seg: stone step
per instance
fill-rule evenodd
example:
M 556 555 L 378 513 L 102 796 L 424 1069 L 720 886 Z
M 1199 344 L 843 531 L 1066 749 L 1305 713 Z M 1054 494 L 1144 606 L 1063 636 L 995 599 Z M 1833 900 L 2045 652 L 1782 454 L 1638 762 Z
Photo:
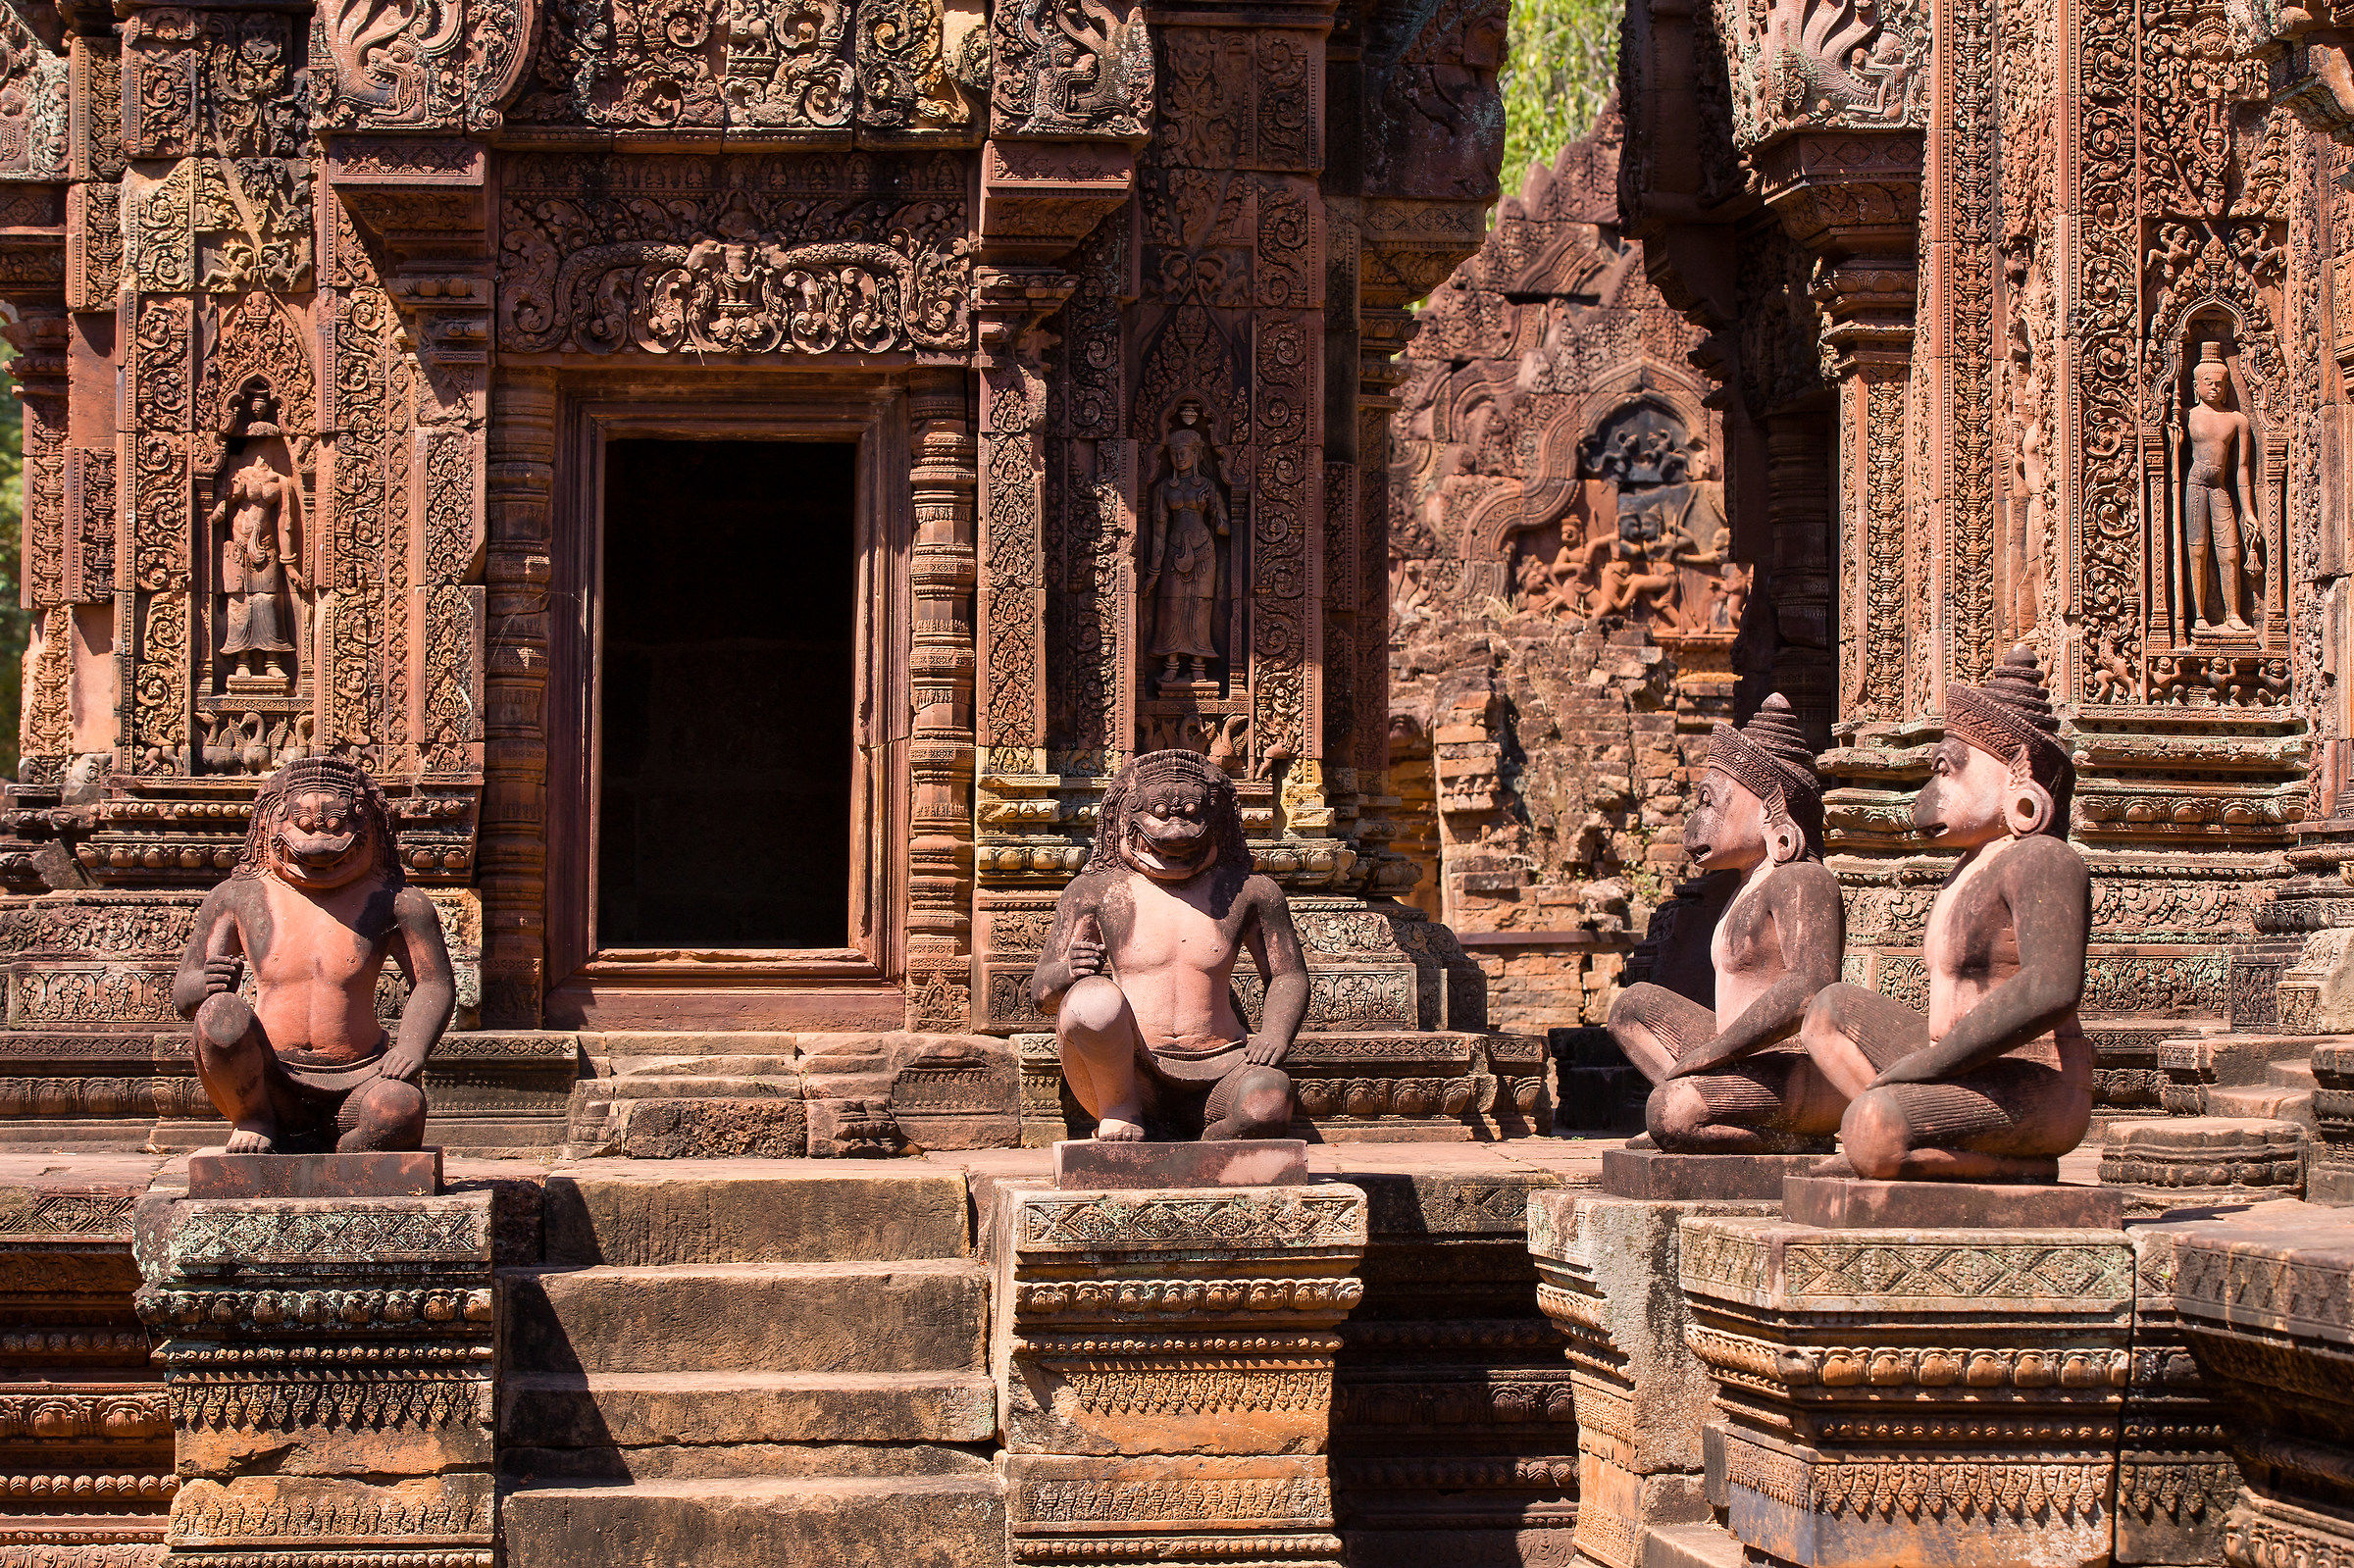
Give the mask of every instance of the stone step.
M 520 1373 L 503 1380 L 498 1399 L 502 1442 L 574 1448 L 791 1443 L 976 1443 L 990 1441 L 997 1428 L 995 1385 L 983 1372 L 830 1373 L 726 1371 L 722 1372 Z
M 742 1074 L 700 1071 L 717 1064 L 695 1061 L 694 1072 L 634 1072 L 624 1075 L 584 1081 L 575 1087 L 575 1105 L 638 1098 L 693 1098 L 800 1097 L 800 1079 L 790 1068 L 778 1074 Z
M 802 1442 L 796 1443 L 667 1444 L 625 1449 L 611 1444 L 593 1447 L 526 1447 L 502 1443 L 498 1452 L 501 1476 L 518 1485 L 617 1486 L 639 1481 L 714 1479 L 733 1476 L 859 1478 L 866 1477 L 989 1476 L 995 1466 L 983 1447 L 913 1443 Z
M 501 1529 L 508 1568 L 713 1568 L 737 1564 L 892 1564 L 894 1568 L 1001 1568 L 1006 1550 L 1002 1486 L 994 1477 L 819 1478 L 764 1476 L 645 1481 L 618 1487 L 534 1486 L 511 1491 L 502 1500 Z
M 800 1064 L 797 1055 L 717 1054 L 705 1056 L 684 1056 L 613 1058 L 611 1082 L 688 1075 L 707 1076 L 797 1079 Z
M 2290 1061 L 2277 1061 L 2267 1065 L 2267 1082 L 2269 1086 L 2283 1087 L 2300 1092 L 2309 1092 L 2317 1087 L 2317 1082 L 2309 1059 L 2301 1059 Z
M 2202 1098 L 2203 1114 L 2215 1117 L 2264 1119 L 2302 1120 L 2297 1114 L 2297 1103 L 2311 1104 L 2309 1096 L 2289 1087 L 2271 1085 L 2207 1086 Z
M 1642 1532 L 1641 1568 L 1742 1568 L 1743 1552 L 1740 1541 L 1720 1526 L 1711 1523 L 1688 1524 L 1646 1527 Z
M 601 1160 L 584 1170 L 551 1174 L 544 1189 L 545 1261 L 552 1265 L 660 1265 L 676 1263 L 894 1262 L 921 1258 L 963 1258 L 972 1252 L 968 1193 L 961 1172 L 920 1169 L 899 1161 L 829 1161 L 811 1164 L 715 1160 L 632 1163 Z
M 685 1372 L 723 1371 L 876 1373 L 981 1369 L 988 1319 L 988 1283 L 981 1265 L 964 1261 L 921 1260 L 892 1263 L 708 1264 L 501 1270 L 511 1368 L 518 1372 Z

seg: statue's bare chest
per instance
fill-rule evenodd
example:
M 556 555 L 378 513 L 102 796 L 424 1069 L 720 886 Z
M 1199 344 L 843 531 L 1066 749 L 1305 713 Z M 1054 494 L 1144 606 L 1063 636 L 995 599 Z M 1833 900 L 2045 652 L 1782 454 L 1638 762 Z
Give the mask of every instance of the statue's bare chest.
M 249 952 L 258 979 L 269 984 L 299 984 L 317 981 L 340 986 L 369 974 L 383 962 L 383 944 L 372 932 L 371 903 L 367 893 L 328 902 L 317 901 L 274 879 L 263 878 L 260 884 L 269 918 L 267 939 L 261 950 Z
M 1209 971 L 1233 964 L 1243 913 L 1238 904 L 1221 919 L 1206 907 L 1213 879 L 1207 877 L 1176 889 L 1140 875 L 1132 875 L 1127 882 L 1128 929 L 1114 961 L 1123 969 L 1144 970 L 1175 966 Z

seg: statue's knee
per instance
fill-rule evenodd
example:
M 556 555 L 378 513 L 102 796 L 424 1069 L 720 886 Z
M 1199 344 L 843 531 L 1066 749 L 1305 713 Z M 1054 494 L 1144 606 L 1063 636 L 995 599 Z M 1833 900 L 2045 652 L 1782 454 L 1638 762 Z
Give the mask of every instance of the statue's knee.
M 384 1150 L 416 1149 L 422 1142 L 427 1111 L 426 1095 L 416 1085 L 399 1080 L 379 1080 L 353 1091 L 336 1118 L 345 1135 L 340 1142 L 351 1147 Z
M 1896 1180 L 1912 1147 L 1912 1130 L 1894 1095 L 1884 1089 L 1871 1089 L 1852 1101 L 1843 1118 L 1840 1136 L 1847 1159 L 1859 1176 L 1871 1180 Z
M 1238 1076 L 1229 1119 L 1248 1136 L 1275 1136 L 1289 1129 L 1293 1107 L 1293 1085 L 1288 1073 L 1273 1067 L 1247 1067 Z
M 1646 1126 L 1653 1139 L 1664 1148 L 1672 1147 L 1675 1140 L 1687 1138 L 1703 1127 L 1710 1119 L 1710 1109 L 1696 1086 L 1689 1081 L 1678 1079 L 1660 1086 L 1653 1090 L 1646 1103 Z
M 1802 1045 L 1812 1048 L 1819 1042 L 1828 1042 L 1850 1038 L 1848 1011 L 1844 994 L 1848 987 L 1843 984 L 1835 984 L 1817 992 L 1809 1004 L 1801 1022 L 1800 1038 Z
M 1065 992 L 1056 1020 L 1058 1033 L 1067 1038 L 1075 1035 L 1100 1037 L 1118 1032 L 1127 1008 L 1126 1000 L 1116 983 L 1104 976 L 1090 976 L 1080 980 Z
M 255 1019 L 251 1006 L 234 992 L 224 991 L 207 998 L 200 1006 L 193 1018 L 193 1028 L 198 1042 L 216 1051 L 228 1051 L 246 1043 L 254 1030 Z

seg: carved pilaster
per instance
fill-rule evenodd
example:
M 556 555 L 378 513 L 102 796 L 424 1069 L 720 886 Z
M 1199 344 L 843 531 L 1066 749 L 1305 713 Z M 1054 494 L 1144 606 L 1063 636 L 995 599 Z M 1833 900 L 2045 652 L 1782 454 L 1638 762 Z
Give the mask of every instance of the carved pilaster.
M 914 622 L 910 668 L 913 716 L 909 752 L 912 832 L 907 923 L 907 1027 L 913 1031 L 959 1031 L 972 1027 L 971 951 L 973 722 L 976 450 L 963 377 L 951 372 L 921 372 L 912 379 L 909 397 L 912 501 L 916 531 L 909 571 Z
M 1037 777 L 1046 771 L 1046 727 L 1043 553 L 1041 531 L 1046 392 L 1039 323 L 1070 294 L 1076 279 L 1050 268 L 982 268 L 975 277 L 979 329 L 981 449 L 978 598 L 980 692 L 975 727 L 987 773 Z
M 490 632 L 486 650 L 486 749 L 479 882 L 484 900 L 485 979 L 482 1016 L 486 1025 L 531 1028 L 540 1022 L 545 953 L 547 766 L 546 728 L 556 401 L 552 375 L 542 370 L 502 371 L 498 390 L 499 415 L 489 441 L 486 576 Z

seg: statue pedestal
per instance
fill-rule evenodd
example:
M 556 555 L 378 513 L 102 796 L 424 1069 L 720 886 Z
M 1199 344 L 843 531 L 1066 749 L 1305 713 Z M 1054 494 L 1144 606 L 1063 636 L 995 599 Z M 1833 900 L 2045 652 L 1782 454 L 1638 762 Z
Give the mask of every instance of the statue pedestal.
M 1676 1202 L 1741 1200 L 1780 1203 L 1785 1178 L 1806 1176 L 1824 1156 L 1820 1154 L 1760 1155 L 1673 1153 L 1655 1149 L 1616 1148 L 1604 1150 L 1600 1183 L 1603 1192 L 1620 1197 Z
M 1143 1560 L 1180 1564 L 1268 1559 L 1306 1568 L 1340 1563 L 1326 1458 L 1339 1324 L 1362 1295 L 1356 1270 L 1367 1242 L 1367 1199 L 1353 1186 L 1000 1190 L 991 1225 L 1000 1328 L 992 1358 L 1002 1395 L 1011 1559 L 1015 1564 Z
M 437 1195 L 441 1190 L 442 1151 L 436 1147 L 410 1151 L 302 1154 L 230 1153 L 219 1148 L 199 1150 L 189 1158 L 188 1194 L 191 1199 L 241 1198 L 349 1198 Z
M 2113 1498 L 2132 1350 L 2135 1263 L 2133 1243 L 2121 1229 L 2042 1226 L 1815 1227 L 1781 1219 L 1695 1216 L 1682 1223 L 1680 1277 L 1694 1349 L 1714 1378 L 1718 1417 L 1708 1432 L 1709 1488 L 1752 1562 L 1814 1568 L 1874 1568 L 1892 1562 L 1933 1562 L 1957 1568 L 2109 1564 L 2116 1549 Z
M 1305 1143 L 1298 1138 L 1179 1141 L 1123 1141 L 1066 1140 L 1054 1144 L 1054 1186 L 1059 1189 L 1131 1189 L 1164 1188 L 1233 1188 L 1298 1185 L 1306 1182 Z
M 1694 1216 L 1771 1218 L 1779 1205 L 1769 1200 L 1657 1200 L 1553 1191 L 1530 1194 L 1527 1240 L 1540 1276 L 1539 1306 L 1566 1337 L 1578 1445 L 1578 1504 L 1574 1542 L 1578 1554 L 1608 1568 L 1644 1568 L 1647 1538 L 1666 1529 L 1705 1538 L 1715 1530 L 1703 1490 L 1700 1430 L 1710 1411 L 1714 1381 L 1686 1343 L 1686 1317 L 1678 1291 L 1679 1225 Z M 1612 1151 L 1605 1156 L 1605 1179 L 1678 1187 L 1780 1185 L 1785 1157 L 1761 1157 L 1775 1169 L 1752 1169 L 1749 1156 L 1658 1155 L 1644 1151 Z M 1716 1173 L 1684 1169 L 1705 1162 L 1729 1167 Z M 1614 1154 L 1634 1155 L 1612 1169 Z
M 494 1514 L 492 1202 L 490 1193 L 347 1199 L 188 1199 L 156 1190 L 139 1204 L 134 1248 L 145 1283 L 136 1299 L 141 1320 L 155 1336 L 176 1425 L 179 1488 L 173 1501 L 167 1561 L 230 1562 L 291 1550 L 316 1568 L 429 1560 L 445 1568 L 491 1568 Z

